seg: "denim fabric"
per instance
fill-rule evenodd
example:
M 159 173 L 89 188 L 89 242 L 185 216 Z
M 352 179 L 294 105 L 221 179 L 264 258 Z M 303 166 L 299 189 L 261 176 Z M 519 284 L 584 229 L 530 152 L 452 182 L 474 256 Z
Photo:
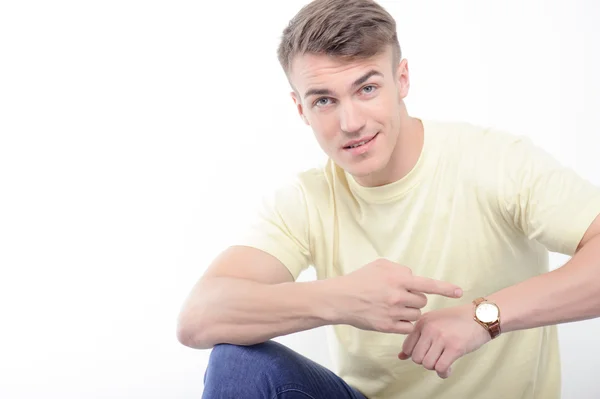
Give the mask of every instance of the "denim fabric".
M 214 347 L 210 356 L 209 363 L 204 378 L 204 390 L 202 398 L 209 399 L 367 399 L 363 395 L 345 383 L 342 379 L 326 368 L 309 359 L 274 341 L 268 341 L 264 343 L 250 346 L 241 346 L 226 344 L 221 344 Z

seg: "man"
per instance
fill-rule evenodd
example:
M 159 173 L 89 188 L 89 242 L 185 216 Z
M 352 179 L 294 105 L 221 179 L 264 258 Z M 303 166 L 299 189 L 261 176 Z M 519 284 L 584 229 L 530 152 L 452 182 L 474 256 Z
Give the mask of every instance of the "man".
M 213 348 L 205 380 L 205 398 L 558 398 L 560 394 L 560 365 L 556 324 L 600 316 L 600 189 L 577 176 L 524 138 L 467 124 L 428 121 L 409 116 L 403 100 L 409 91 L 408 65 L 402 58 L 394 19 L 375 2 L 364 0 L 317 0 L 304 7 L 286 28 L 277 54 L 293 90 L 292 98 L 302 120 L 310 126 L 329 161 L 325 167 L 308 170 L 269 198 L 246 238 L 236 242 L 215 260 L 194 288 L 180 314 L 178 339 L 190 348 Z M 335 374 L 269 339 L 330 324 L 335 352 Z M 548 250 L 573 256 L 570 261 L 558 270 L 548 272 Z M 294 282 L 301 271 L 312 265 L 317 271 L 318 281 Z

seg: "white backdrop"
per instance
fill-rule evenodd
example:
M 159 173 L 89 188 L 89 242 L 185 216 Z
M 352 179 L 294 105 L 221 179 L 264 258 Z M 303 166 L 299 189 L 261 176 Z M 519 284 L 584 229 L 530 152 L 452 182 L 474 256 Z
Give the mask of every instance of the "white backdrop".
M 175 326 L 179 307 L 192 286 L 266 190 L 298 171 L 324 160 L 311 132 L 297 117 L 275 54 L 280 32 L 305 1 L 52 1 L 1 1 L 0 7 L 0 398 L 200 398 L 207 352 L 185 348 L 176 341 Z M 593 182 L 600 185 L 600 161 L 597 135 L 600 123 L 600 29 L 594 22 L 600 19 L 600 3 L 590 0 L 522 1 L 443 0 L 429 1 L 381 1 L 397 20 L 400 40 L 413 77 L 408 111 L 419 117 L 461 120 L 491 125 L 529 136 Z M 600 398 L 599 320 L 561 326 L 565 399 Z M 321 329 L 285 337 L 280 340 L 327 366 L 329 362 Z M 555 256 L 554 267 L 567 259 Z

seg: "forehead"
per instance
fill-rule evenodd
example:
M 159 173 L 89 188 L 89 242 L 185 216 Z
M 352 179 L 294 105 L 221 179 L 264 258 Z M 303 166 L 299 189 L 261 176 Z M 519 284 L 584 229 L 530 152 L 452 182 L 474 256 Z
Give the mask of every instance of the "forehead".
M 290 81 L 294 87 L 301 93 L 311 88 L 321 87 L 334 88 L 336 87 L 345 88 L 352 84 L 355 80 L 370 70 L 376 70 L 386 77 L 392 73 L 391 67 L 392 65 L 391 53 L 388 48 L 386 51 L 366 59 L 358 59 L 350 62 L 339 57 L 334 57 L 321 54 L 307 54 L 297 55 L 294 59 L 291 65 Z

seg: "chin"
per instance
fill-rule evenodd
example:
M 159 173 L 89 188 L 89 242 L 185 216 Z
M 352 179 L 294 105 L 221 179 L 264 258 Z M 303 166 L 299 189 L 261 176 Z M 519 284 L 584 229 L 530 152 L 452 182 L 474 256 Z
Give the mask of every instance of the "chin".
M 379 159 L 369 159 L 359 162 L 342 165 L 343 169 L 348 173 L 356 177 L 360 178 L 367 177 L 380 171 L 384 169 L 383 161 Z

